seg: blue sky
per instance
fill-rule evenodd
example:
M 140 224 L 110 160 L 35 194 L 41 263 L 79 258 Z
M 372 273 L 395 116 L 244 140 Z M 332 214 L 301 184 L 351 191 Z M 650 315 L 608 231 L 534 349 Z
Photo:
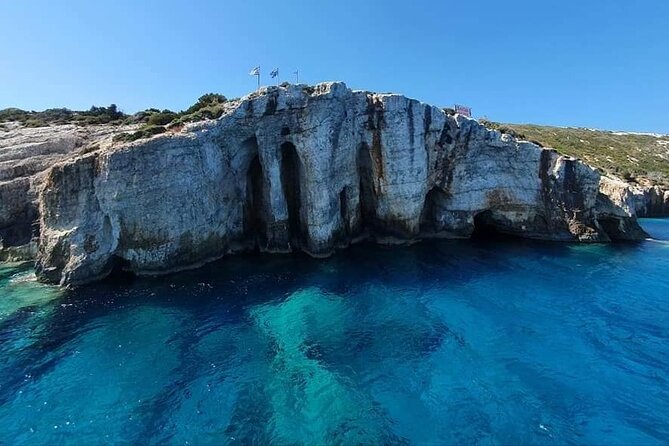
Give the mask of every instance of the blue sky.
M 474 115 L 505 122 L 521 122 L 669 133 L 669 1 L 659 0 L 467 1 L 463 0 L 309 1 L 285 0 L 136 1 L 122 0 L 0 0 L 0 108 L 14 106 L 30 110 L 64 106 L 78 110 L 114 102 L 127 113 L 151 107 L 181 110 L 194 102 L 200 94 L 213 91 L 237 98 L 255 89 L 255 79 L 247 74 L 252 67 L 260 64 L 265 75 L 273 68 L 279 66 L 283 80 L 290 80 L 293 71 L 299 67 L 301 80 L 308 83 L 343 79 L 351 88 L 400 93 L 441 107 L 459 103 L 472 106 Z

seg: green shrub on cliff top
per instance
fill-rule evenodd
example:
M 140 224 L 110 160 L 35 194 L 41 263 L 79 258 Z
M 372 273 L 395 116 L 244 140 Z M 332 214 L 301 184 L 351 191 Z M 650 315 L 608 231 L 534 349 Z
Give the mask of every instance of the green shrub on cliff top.
M 171 127 L 182 125 L 189 122 L 195 122 L 210 119 L 217 119 L 223 114 L 224 106 L 228 99 L 223 95 L 215 93 L 208 93 L 200 97 L 197 102 L 181 113 L 171 121 L 170 126 Z
M 224 95 L 215 93 L 208 93 L 199 97 L 197 102 L 191 106 L 184 112 L 181 114 L 186 115 L 194 113 L 202 109 L 216 106 L 227 102 L 227 99 Z
M 120 124 L 127 116 L 119 110 L 114 103 L 109 106 L 105 107 L 92 106 L 88 111 L 75 111 L 65 108 L 54 108 L 38 112 L 34 111 L 27 111 L 16 108 L 11 108 L 0 110 L 0 122 L 16 121 L 21 123 L 28 127 L 38 127 L 47 126 L 53 124 L 75 124 L 79 125 L 100 124 Z
M 162 112 L 152 113 L 148 116 L 147 123 L 150 125 L 164 125 L 168 124 L 178 117 L 178 114 L 169 110 L 163 110 Z
M 121 133 L 114 136 L 113 140 L 117 142 L 129 142 L 134 141 L 139 139 L 148 138 L 155 135 L 160 134 L 165 132 L 166 130 L 165 126 L 157 125 L 147 125 L 142 127 L 136 131 L 131 133 Z

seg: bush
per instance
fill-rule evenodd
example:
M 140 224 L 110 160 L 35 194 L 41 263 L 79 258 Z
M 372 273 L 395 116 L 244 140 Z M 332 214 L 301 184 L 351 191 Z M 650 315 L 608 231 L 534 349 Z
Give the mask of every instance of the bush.
M 168 124 L 174 120 L 179 116 L 175 113 L 169 110 L 164 110 L 161 112 L 153 113 L 148 116 L 147 123 L 150 125 L 164 125 Z
M 17 108 L 9 108 L 0 110 L 0 122 L 4 122 L 15 121 L 24 122 L 28 119 L 30 112 L 25 111 Z
M 224 103 L 228 101 L 223 95 L 213 94 L 208 94 L 200 97 L 197 103 L 178 115 L 170 122 L 169 127 L 172 128 L 190 122 L 195 122 L 210 119 L 217 119 L 224 113 Z
M 625 181 L 630 182 L 634 181 L 635 178 L 631 172 L 627 170 L 623 170 L 621 174 L 622 177 Z
M 23 122 L 26 127 L 32 127 L 30 128 L 37 127 L 43 127 L 48 126 L 48 123 L 40 119 L 32 118 L 30 118 Z
M 126 115 L 119 111 L 116 104 L 112 104 L 107 107 L 102 107 L 92 106 L 88 111 L 78 112 L 75 118 L 76 122 L 83 125 L 94 124 L 121 123 L 120 121 L 126 117 Z
M 129 142 L 134 141 L 139 139 L 148 138 L 155 135 L 163 133 L 167 130 L 164 126 L 152 125 L 147 125 L 143 127 L 132 133 L 121 133 L 114 136 L 113 141 L 118 142 Z
M 46 126 L 52 124 L 62 124 L 73 123 L 81 125 L 94 124 L 119 123 L 127 116 L 119 111 L 115 103 L 107 107 L 99 107 L 93 106 L 87 111 L 73 111 L 66 108 L 54 108 L 38 112 L 32 111 L 26 111 L 15 108 L 0 110 L 0 122 L 15 121 L 22 123 L 29 127 L 35 127 Z
M 202 109 L 223 104 L 228 101 L 224 95 L 215 93 L 208 93 L 199 97 L 197 102 L 191 106 L 184 112 L 182 112 L 182 115 L 192 114 Z

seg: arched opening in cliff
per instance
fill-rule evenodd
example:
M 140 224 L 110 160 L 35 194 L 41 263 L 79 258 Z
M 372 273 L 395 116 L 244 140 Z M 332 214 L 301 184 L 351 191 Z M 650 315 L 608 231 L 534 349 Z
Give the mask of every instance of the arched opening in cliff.
M 438 212 L 442 206 L 441 204 L 447 199 L 446 194 L 439 186 L 434 186 L 426 195 L 421 215 L 420 228 L 421 233 L 434 233 L 441 229 L 437 219 L 439 219 Z
M 491 210 L 487 210 L 479 213 L 474 216 L 474 229 L 471 235 L 471 239 L 492 239 L 499 238 L 504 236 L 498 229 L 493 219 L 493 215 Z
M 292 245 L 299 245 L 303 239 L 302 234 L 302 217 L 301 188 L 302 168 L 301 163 L 295 147 L 291 142 L 286 142 L 281 145 L 281 180 L 283 191 L 287 206 L 288 214 L 289 234 Z
M 244 229 L 245 233 L 258 240 L 264 237 L 265 233 L 264 202 L 264 183 L 262 167 L 259 159 L 259 155 L 255 154 L 248 168 L 246 185 L 247 189 L 246 196 L 247 197 L 245 210 Z
M 650 236 L 641 227 L 636 220 L 623 218 L 609 217 L 603 217 L 601 216 L 597 218 L 597 222 L 601 230 L 613 241 L 636 241 L 645 239 Z
M 339 194 L 339 205 L 340 217 L 342 224 L 342 229 L 344 233 L 348 235 L 350 232 L 350 227 L 348 205 L 348 187 L 344 187 Z
M 124 283 L 126 284 L 132 282 L 137 278 L 136 274 L 132 272 L 130 261 L 117 255 L 113 255 L 108 262 L 107 268 L 109 272 L 105 279 L 109 282 L 113 282 L 117 284 Z
M 24 208 L 19 212 L 15 213 L 16 217 L 12 223 L 0 228 L 0 246 L 9 247 L 24 245 L 28 243 L 34 238 L 39 237 L 39 213 L 36 205 L 30 202 L 25 204 Z
M 376 207 L 377 198 L 374 183 L 374 178 L 373 163 L 369 147 L 366 143 L 361 143 L 358 149 L 357 163 L 359 182 L 359 202 L 362 225 L 372 229 L 375 225 Z

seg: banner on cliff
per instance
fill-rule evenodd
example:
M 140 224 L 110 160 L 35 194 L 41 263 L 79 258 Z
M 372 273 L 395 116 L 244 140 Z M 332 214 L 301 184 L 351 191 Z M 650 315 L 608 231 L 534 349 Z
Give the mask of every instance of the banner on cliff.
M 472 112 L 471 108 L 466 106 L 456 104 L 454 105 L 455 111 L 455 112 L 464 116 L 470 117 L 472 116 Z

